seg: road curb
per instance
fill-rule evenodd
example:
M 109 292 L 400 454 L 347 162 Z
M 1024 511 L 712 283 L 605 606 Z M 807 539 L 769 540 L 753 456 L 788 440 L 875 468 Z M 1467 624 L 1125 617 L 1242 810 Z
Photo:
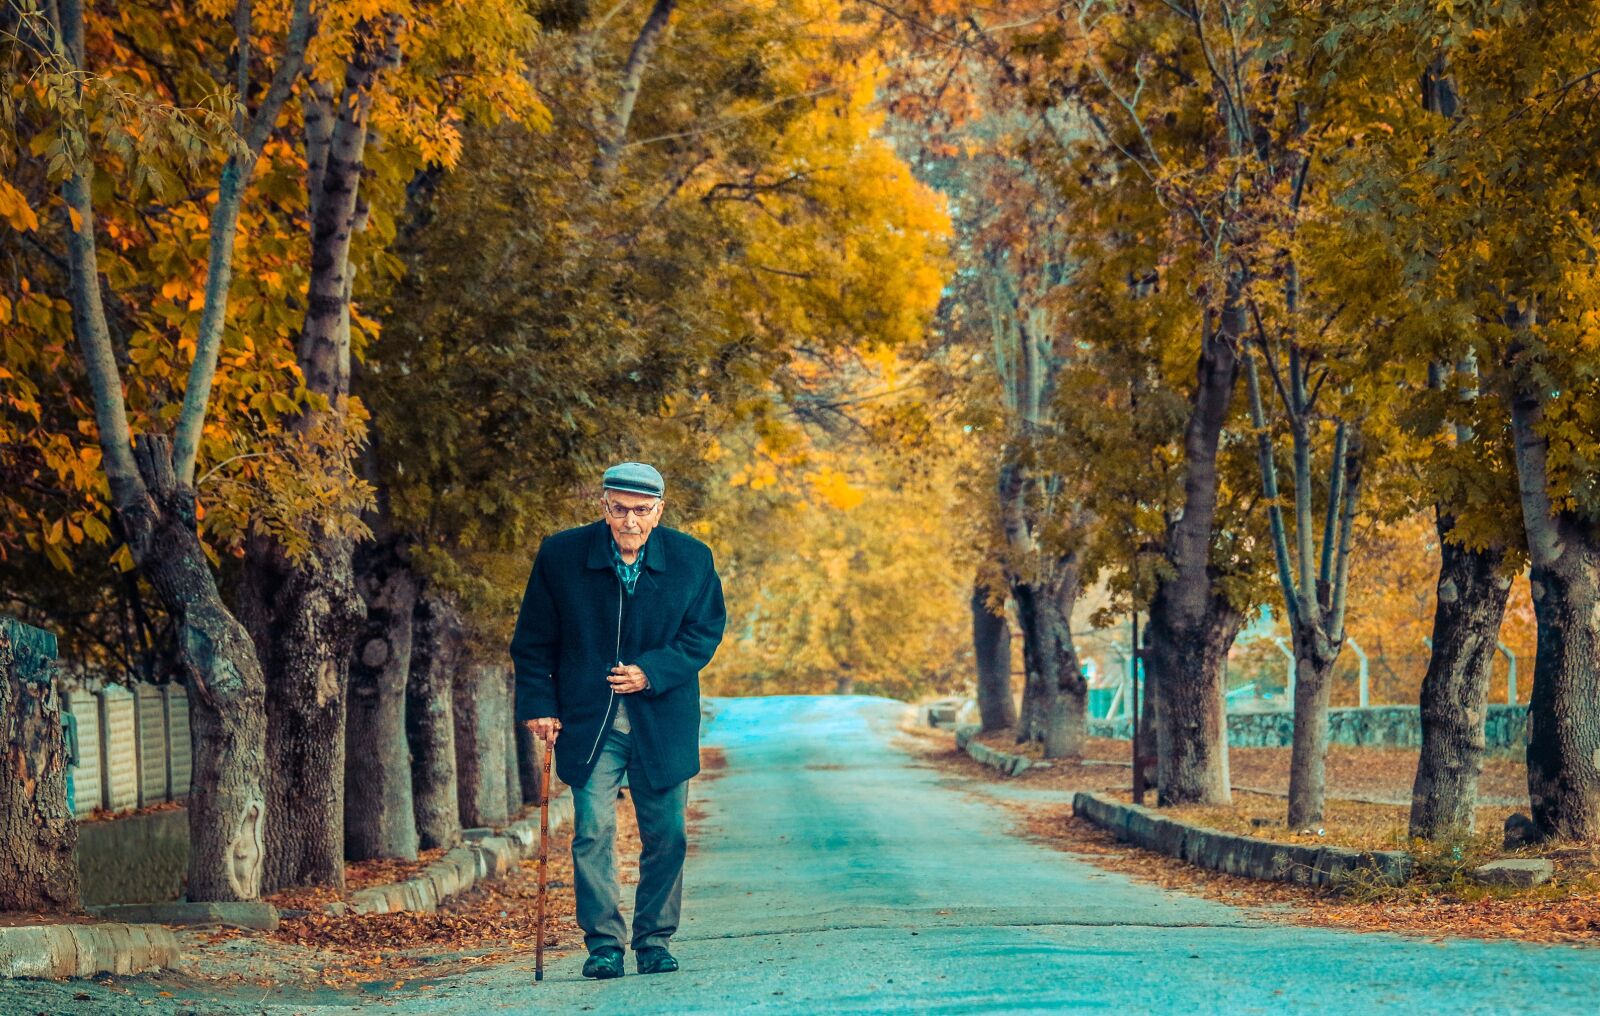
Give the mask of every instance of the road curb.
M 1359 851 L 1345 847 L 1299 845 L 1228 833 L 1179 821 L 1144 807 L 1123 803 L 1101 794 L 1080 792 L 1073 797 L 1074 814 L 1114 834 L 1118 839 L 1177 858 L 1206 869 L 1261 880 L 1333 888 L 1360 873 L 1387 884 L 1401 884 L 1410 877 L 1413 862 L 1409 853 L 1388 851 Z
M 977 725 L 966 725 L 955 729 L 956 746 L 978 762 L 997 770 L 1007 776 L 1016 776 L 1037 764 L 1025 756 L 1008 754 L 991 748 L 977 740 L 976 736 L 980 729 Z
M 180 957 L 179 945 L 172 931 L 160 925 L 107 923 L 103 924 L 61 924 L 13 927 L 0 927 L 0 978 L 37 977 L 43 978 L 90 977 L 100 973 L 127 974 L 143 973 L 173 965 Z
M 328 904 L 323 911 L 330 915 L 411 912 L 434 913 L 439 905 L 483 880 L 504 878 L 513 869 L 518 861 L 537 853 L 539 820 L 536 814 L 513 823 L 501 830 L 477 829 L 464 831 L 466 841 L 423 869 L 419 875 L 401 882 L 370 887 L 352 893 L 348 901 Z M 572 797 L 565 794 L 550 801 L 549 809 L 550 831 L 554 833 L 572 821 Z
M 256 901 L 207 903 L 177 901 L 139 904 L 115 904 L 87 907 L 87 911 L 97 917 L 128 924 L 190 925 L 216 925 L 253 930 L 272 931 L 278 927 L 280 915 L 278 909 L 270 904 Z

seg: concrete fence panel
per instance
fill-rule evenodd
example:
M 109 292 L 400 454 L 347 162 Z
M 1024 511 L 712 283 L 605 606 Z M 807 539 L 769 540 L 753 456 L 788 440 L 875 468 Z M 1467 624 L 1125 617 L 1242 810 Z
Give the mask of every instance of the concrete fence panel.
M 111 811 L 129 810 L 138 806 L 139 789 L 136 711 L 134 695 L 121 686 L 109 685 L 100 691 L 100 741 L 102 753 L 102 789 L 104 806 Z
M 99 697 L 92 692 L 76 690 L 66 693 L 66 707 L 76 720 L 79 756 L 77 765 L 73 774 L 74 786 L 72 809 L 74 814 L 80 816 L 87 815 L 102 804 L 101 741 L 99 715 Z
M 169 684 L 164 686 L 167 724 L 171 795 L 173 799 L 182 799 L 189 794 L 192 772 L 192 750 L 187 692 L 181 685 Z
M 136 705 L 139 784 L 139 803 L 141 807 L 170 800 L 168 749 L 164 697 L 159 687 L 146 684 L 137 684 L 133 689 Z

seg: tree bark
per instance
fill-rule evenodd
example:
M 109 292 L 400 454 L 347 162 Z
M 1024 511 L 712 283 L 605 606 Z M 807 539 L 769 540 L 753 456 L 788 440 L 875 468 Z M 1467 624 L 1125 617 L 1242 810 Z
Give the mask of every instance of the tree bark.
M 1533 820 L 1544 836 L 1593 841 L 1600 838 L 1600 534 L 1594 525 L 1572 511 L 1558 510 L 1549 495 L 1548 437 L 1542 433 L 1545 386 L 1532 378 L 1521 378 L 1512 391 L 1511 417 L 1519 488 L 1530 559 L 1530 584 L 1537 626 L 1537 652 L 1529 711 L 1528 780 Z M 1536 319 L 1531 306 L 1514 313 L 1511 323 L 1518 330 L 1532 328 Z M 1514 348 L 1513 359 L 1525 352 Z
M 1014 728 L 1018 721 L 1016 704 L 1011 692 L 1011 637 L 1006 617 L 991 612 L 988 605 L 988 588 L 981 583 L 976 583 L 972 595 L 973 638 L 977 673 L 977 698 L 981 728 L 984 732 Z
M 351 662 L 346 728 L 347 743 L 360 747 L 347 755 L 345 771 L 345 857 L 350 860 L 417 857 L 418 839 L 412 796 L 410 755 L 406 732 L 406 703 L 418 583 L 406 563 L 398 540 L 391 538 L 356 553 L 359 587 L 366 605 L 366 621 Z
M 510 815 L 506 798 L 504 725 L 512 722 L 506 691 L 505 667 L 472 663 L 458 669 L 453 689 L 453 701 L 460 821 L 466 827 L 491 827 L 503 824 Z
M 1042 742 L 1045 758 L 1081 757 L 1087 732 L 1087 683 L 1082 675 L 1070 630 L 1070 620 L 1079 590 L 1079 568 L 1075 554 L 1058 561 L 1055 571 L 1046 583 L 1013 582 L 1012 589 L 1022 630 L 1027 673 L 1019 739 Z
M 0 779 L 0 911 L 66 912 L 79 909 L 79 876 L 75 854 L 78 833 L 66 797 L 66 755 L 60 701 L 54 678 L 55 636 L 0 615 L 0 743 L 4 748 L 5 777 Z
M 254 900 L 261 893 L 265 842 L 270 825 L 266 804 L 265 722 L 263 712 L 265 681 L 256 649 L 244 625 L 224 606 L 200 541 L 193 488 L 179 484 L 174 474 L 170 441 L 162 436 L 144 435 L 134 444 L 134 455 L 149 496 L 118 512 L 135 558 L 177 626 L 183 677 L 188 693 L 192 747 L 191 781 L 186 799 L 190 836 L 186 899 L 199 902 Z
M 264 537 L 252 537 L 247 546 L 247 570 L 241 586 L 241 616 L 252 635 L 267 678 L 267 849 L 263 883 L 267 892 L 304 884 L 343 887 L 346 694 L 350 651 L 363 622 L 365 607 L 355 587 L 350 542 L 336 537 L 317 541 L 305 559 L 291 564 L 277 545 Z
M 453 677 L 461 664 L 460 620 L 452 606 L 436 594 L 425 591 L 417 598 L 411 664 L 407 685 L 406 732 L 412 759 L 412 795 L 421 849 L 455 846 L 461 832 L 457 779 L 453 703 Z
M 1182 510 L 1168 531 L 1166 552 L 1172 575 L 1160 581 L 1151 600 L 1146 698 L 1154 705 L 1158 800 L 1164 805 L 1192 803 L 1227 804 L 1231 799 L 1228 775 L 1224 689 L 1226 656 L 1244 618 L 1218 589 L 1218 575 L 1210 562 L 1219 492 L 1218 449 L 1239 375 L 1238 345 L 1243 328 L 1241 307 L 1235 296 L 1224 310 L 1219 331 L 1203 333 L 1189 418 L 1185 426 L 1185 469 Z
M 1325 805 L 1325 763 L 1328 734 L 1328 705 L 1331 687 L 1331 672 L 1342 644 L 1331 644 L 1313 624 L 1298 623 L 1291 626 L 1295 665 L 1294 726 L 1291 755 L 1288 813 L 1288 824 L 1295 828 L 1315 827 L 1322 822 Z
M 1414 783 L 1409 825 L 1409 835 L 1432 840 L 1469 837 L 1475 830 L 1475 806 L 1484 753 L 1488 687 L 1511 582 L 1499 573 L 1505 556 L 1503 547 L 1472 550 L 1448 539 L 1455 519 L 1440 510 L 1437 523 L 1442 549 L 1429 665 L 1420 692 L 1421 751 Z
M 1573 535 L 1556 564 L 1533 567 L 1530 575 L 1537 629 L 1538 646 L 1529 711 L 1528 780 L 1533 819 L 1545 836 L 1590 841 L 1600 840 L 1600 543 Z
M 1175 590 L 1171 581 L 1159 584 L 1150 612 L 1147 694 L 1157 704 L 1155 721 L 1158 803 L 1163 806 L 1194 803 L 1225 804 L 1231 802 L 1225 700 L 1226 664 L 1229 650 L 1245 619 L 1221 592 L 1208 588 L 1205 610 L 1192 619 L 1172 609 Z

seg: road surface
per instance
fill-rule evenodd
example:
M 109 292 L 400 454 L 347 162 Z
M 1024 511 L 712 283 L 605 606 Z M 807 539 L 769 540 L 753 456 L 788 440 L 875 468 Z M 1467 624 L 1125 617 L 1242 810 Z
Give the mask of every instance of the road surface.
M 1420 939 L 1303 928 L 1255 920 L 1228 906 L 1130 881 L 1006 832 L 1012 820 L 995 799 L 961 792 L 956 780 L 921 764 L 892 743 L 906 706 L 869 697 L 777 697 L 721 700 L 706 741 L 726 752 L 726 771 L 692 785 L 691 802 L 703 811 L 685 875 L 684 923 L 672 946 L 684 969 L 667 975 L 628 975 L 608 983 L 583 980 L 581 952 L 548 964 L 544 982 L 533 983 L 531 958 L 437 983 L 425 996 L 401 992 L 358 1006 L 363 1013 L 724 1013 L 762 1009 L 803 1013 L 1009 1013 L 1083 1011 L 1179 1013 L 1386 1012 L 1593 1012 L 1600 989 L 1600 949 Z M 240 1012 L 326 1012 L 310 996 L 280 1009 L 272 999 Z

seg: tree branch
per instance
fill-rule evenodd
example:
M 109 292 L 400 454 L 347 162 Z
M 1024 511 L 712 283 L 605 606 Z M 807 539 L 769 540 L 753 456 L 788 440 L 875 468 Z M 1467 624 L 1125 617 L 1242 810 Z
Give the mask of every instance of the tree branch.
M 72 318 L 91 386 L 103 460 L 113 500 L 119 509 L 129 508 L 148 495 L 135 460 L 122 385 L 107 324 L 97 260 L 95 222 L 90 183 L 93 166 L 86 155 L 76 161 L 62 188 L 68 211 L 68 252 L 71 269 Z M 83 8 L 81 0 L 60 0 L 55 9 L 55 38 L 51 41 L 57 59 L 73 70 L 74 86 L 81 98 L 83 62 Z
M 1353 523 L 1360 494 L 1362 474 L 1361 462 L 1360 433 L 1357 429 L 1346 453 L 1345 489 L 1331 612 L 1326 633 L 1335 646 L 1343 642 L 1345 629 L 1344 625 L 1348 599 L 1348 586 L 1353 537 Z
M 295 80 L 299 77 L 313 26 L 310 11 L 311 0 L 295 0 L 285 44 L 285 53 L 266 96 L 248 128 L 245 151 L 232 151 L 222 169 L 209 224 L 208 273 L 196 345 L 174 439 L 174 469 L 179 485 L 192 488 L 198 453 L 226 317 L 232 273 L 233 249 L 243 197 L 270 132 Z M 248 52 L 250 45 L 250 6 L 247 0 L 240 0 L 233 16 L 239 50 L 240 103 L 248 99 Z
M 1531 564 L 1535 567 L 1550 567 L 1562 557 L 1564 547 L 1556 510 L 1549 494 L 1548 438 L 1540 432 L 1543 421 L 1543 393 L 1532 378 L 1527 377 L 1528 365 L 1522 364 L 1522 377 L 1512 378 L 1511 415 L 1514 455 Z M 1529 308 L 1512 311 L 1507 317 L 1517 337 L 1511 353 L 1512 358 L 1527 352 L 1523 340 L 1534 319 L 1534 312 Z
M 1329 487 L 1318 582 L 1319 595 L 1321 590 L 1327 588 L 1332 578 L 1335 531 L 1339 516 L 1346 470 L 1345 463 L 1348 436 L 1345 422 L 1341 419 L 1336 427 L 1335 446 L 1329 469 Z
M 1256 432 L 1259 464 L 1262 475 L 1263 492 L 1268 504 L 1270 530 L 1279 581 L 1291 625 L 1297 622 L 1300 615 L 1294 584 L 1279 494 L 1270 433 L 1267 428 L 1257 369 L 1254 358 L 1246 351 L 1245 359 L 1252 425 Z
M 657 0 L 633 44 L 624 71 L 622 88 L 603 134 L 591 168 L 591 176 L 596 185 L 607 186 L 615 177 L 628 128 L 646 69 L 665 32 L 676 5 L 676 0 Z

